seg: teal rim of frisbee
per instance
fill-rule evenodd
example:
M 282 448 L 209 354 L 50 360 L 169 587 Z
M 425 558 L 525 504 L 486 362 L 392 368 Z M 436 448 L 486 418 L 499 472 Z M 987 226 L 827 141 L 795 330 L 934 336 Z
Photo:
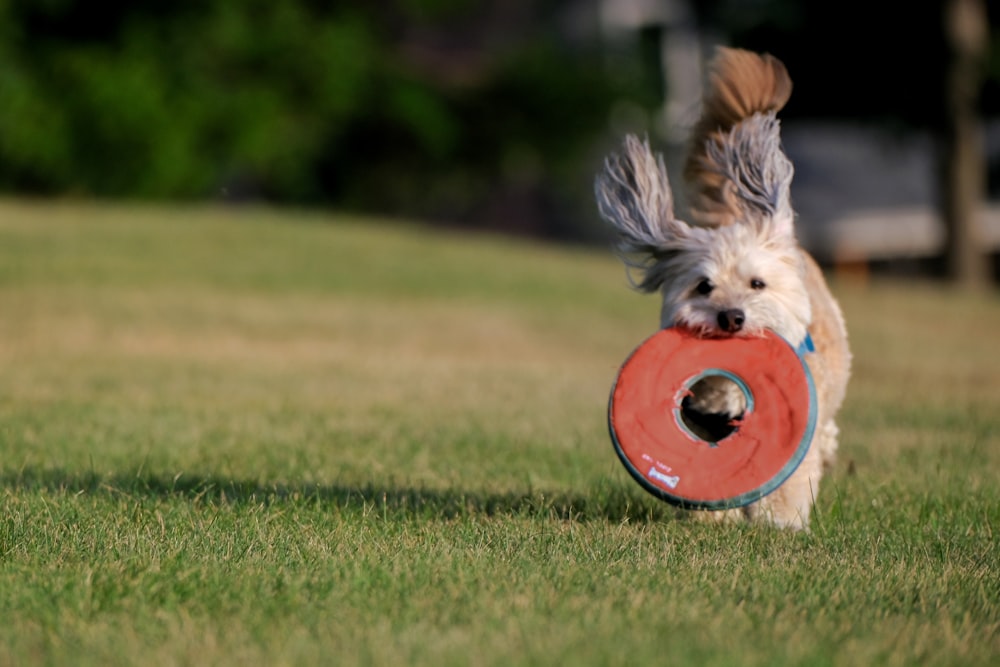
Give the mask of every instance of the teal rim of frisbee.
M 753 503 L 773 492 L 790 477 L 799 466 L 810 448 L 816 425 L 817 405 L 814 380 L 803 353 L 813 352 L 811 336 L 808 350 L 797 349 L 777 333 L 773 334 L 791 348 L 802 366 L 807 382 L 809 397 L 809 412 L 804 434 L 792 457 L 771 479 L 759 486 L 735 497 L 716 500 L 703 500 L 691 499 L 672 494 L 651 482 L 647 474 L 638 469 L 625 454 L 614 427 L 613 419 L 614 397 L 621 371 L 642 346 L 657 334 L 652 335 L 635 348 L 621 365 L 611 389 L 608 407 L 608 429 L 616 454 L 626 469 L 642 488 L 657 498 L 682 509 L 703 510 L 722 510 L 739 508 Z M 752 394 L 743 380 L 730 372 L 708 369 L 684 386 L 688 387 L 706 375 L 725 375 L 734 380 L 752 401 Z M 712 444 L 692 435 L 699 441 L 708 444 Z M 685 432 L 691 432 L 684 426 Z

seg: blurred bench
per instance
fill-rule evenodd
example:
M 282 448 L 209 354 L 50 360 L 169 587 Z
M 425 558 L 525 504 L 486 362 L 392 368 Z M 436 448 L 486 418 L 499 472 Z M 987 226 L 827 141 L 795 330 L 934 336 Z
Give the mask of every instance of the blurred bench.
M 800 220 L 798 226 L 799 241 L 822 263 L 836 265 L 886 260 L 931 258 L 944 253 L 946 236 L 945 227 L 937 211 L 929 207 L 901 207 L 852 212 L 819 224 L 810 225 L 807 220 Z M 979 215 L 981 241 L 985 252 L 1000 252 L 1000 205 L 986 205 Z

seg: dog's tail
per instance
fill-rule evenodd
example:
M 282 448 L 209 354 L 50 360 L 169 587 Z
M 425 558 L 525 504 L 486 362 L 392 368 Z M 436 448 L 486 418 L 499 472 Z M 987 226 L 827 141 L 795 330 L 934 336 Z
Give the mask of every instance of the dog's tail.
M 773 215 L 777 207 L 788 204 L 787 187 L 791 179 L 791 166 L 781 151 L 778 125 L 775 115 L 787 102 L 791 94 L 792 82 L 784 65 L 775 57 L 738 49 L 720 47 L 710 65 L 708 83 L 704 96 L 702 114 L 694 129 L 684 172 L 695 223 L 704 226 L 726 225 L 745 217 L 749 206 Z

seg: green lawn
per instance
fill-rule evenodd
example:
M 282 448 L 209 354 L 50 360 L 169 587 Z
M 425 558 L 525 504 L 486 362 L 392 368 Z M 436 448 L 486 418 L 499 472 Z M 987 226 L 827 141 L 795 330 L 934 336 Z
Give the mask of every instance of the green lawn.
M 841 420 L 841 462 L 821 491 L 811 534 L 794 534 L 761 527 L 705 525 L 681 519 L 638 487 L 619 464 L 606 433 L 605 404 L 619 363 L 657 324 L 658 303 L 629 291 L 619 264 L 607 253 L 429 233 L 419 228 L 317 213 L 283 213 L 261 209 L 163 208 L 0 202 L 0 664 L 5 665 L 803 665 L 990 665 L 1000 661 L 1000 303 L 999 295 L 964 295 L 931 286 L 835 283 L 852 337 L 856 368 Z

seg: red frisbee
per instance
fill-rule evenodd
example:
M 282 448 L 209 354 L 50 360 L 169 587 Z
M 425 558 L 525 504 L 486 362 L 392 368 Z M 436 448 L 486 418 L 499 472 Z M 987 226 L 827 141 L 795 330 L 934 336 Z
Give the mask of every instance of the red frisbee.
M 693 509 L 727 509 L 749 504 L 772 492 L 794 472 L 807 452 L 815 428 L 816 406 L 814 382 L 802 358 L 783 338 L 771 332 L 757 338 L 700 338 L 681 328 L 667 328 L 656 333 L 640 345 L 623 364 L 612 389 L 609 410 L 609 430 L 617 453 L 630 474 L 650 493 L 670 503 Z M 745 393 L 746 411 L 733 432 L 713 443 L 694 434 L 682 420 L 681 402 L 697 381 L 715 374 L 730 379 Z

